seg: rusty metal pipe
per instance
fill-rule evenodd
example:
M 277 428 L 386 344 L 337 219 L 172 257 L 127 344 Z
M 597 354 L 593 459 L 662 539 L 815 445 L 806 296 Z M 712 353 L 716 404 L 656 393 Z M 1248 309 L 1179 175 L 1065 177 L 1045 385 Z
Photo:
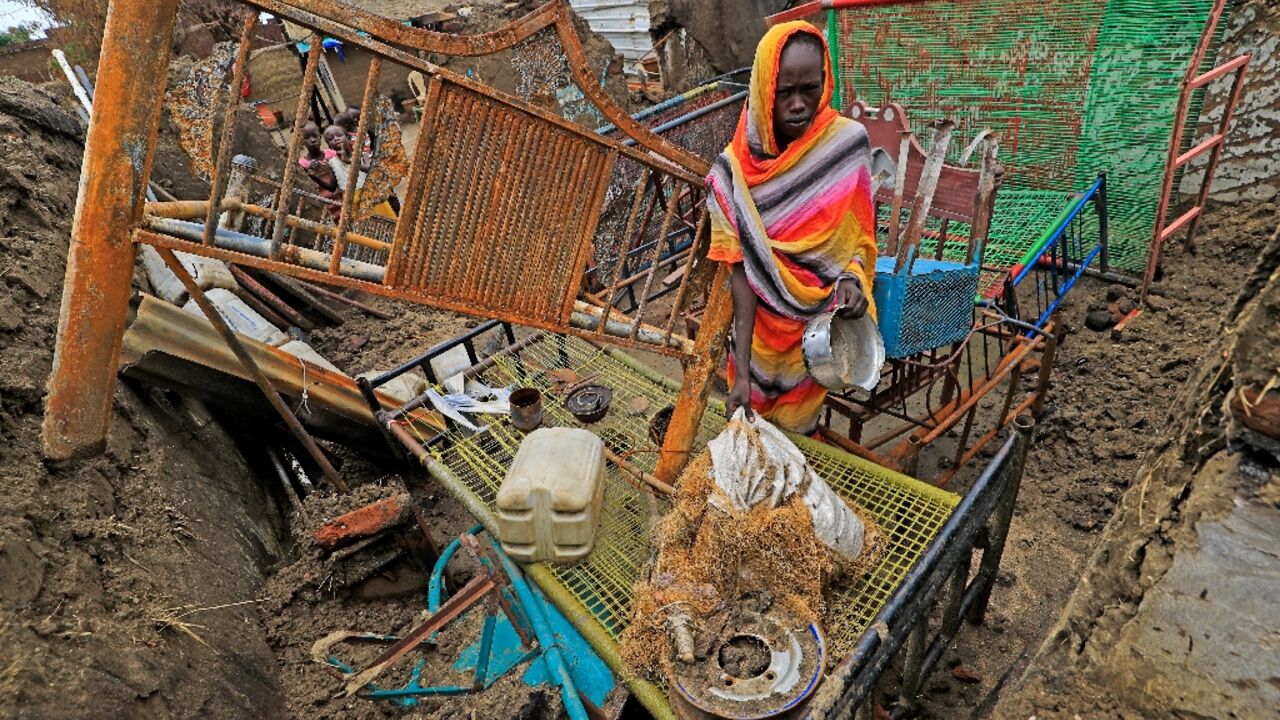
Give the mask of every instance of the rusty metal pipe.
M 172 33 L 177 12 L 177 0 L 131 1 L 119 0 L 110 5 L 105 23 L 94 109 L 89 127 L 67 260 L 58 331 L 42 429 L 43 454 L 52 461 L 94 455 L 105 448 L 123 332 L 128 313 L 135 254 L 130 234 L 140 216 L 153 157 L 163 98 L 158 89 L 166 85 Z
M 246 14 L 231 79 L 224 113 L 222 130 L 210 185 L 210 201 L 205 219 L 205 232 L 201 243 L 206 246 L 212 243 L 218 214 L 217 209 L 222 198 L 225 194 L 229 178 L 228 168 L 231 158 L 237 123 L 237 116 L 241 103 L 241 88 L 248 63 L 252 34 L 258 19 L 258 12 L 254 10 Z
M 151 217 L 184 220 L 197 220 L 207 216 L 210 202 L 201 200 L 152 203 L 146 203 L 145 214 Z M 266 219 L 272 219 L 275 215 L 275 210 L 229 198 L 220 201 L 218 212 L 242 212 Z M 308 231 L 331 238 L 336 237 L 337 232 L 335 228 L 290 213 L 285 219 L 287 226 Z M 391 249 L 391 244 L 364 235 L 348 232 L 346 236 L 348 242 L 375 250 L 384 251 Z
M 606 339 L 610 336 L 635 340 L 642 342 L 679 348 L 688 352 L 693 352 L 694 342 L 675 335 L 665 342 L 663 329 L 642 323 L 632 318 L 611 314 L 607 322 L 602 324 L 601 319 L 604 315 L 604 310 L 577 300 L 574 305 L 574 311 L 570 318 L 570 325 L 579 329 L 593 331 L 599 336 L 603 335 Z
M 237 282 L 291 324 L 309 332 L 315 328 L 315 323 L 305 317 L 276 294 L 236 265 L 231 265 L 231 272 Z
M 645 258 L 648 268 L 645 280 L 634 315 L 636 319 L 630 334 L 631 339 L 636 339 L 645 310 L 648 303 L 648 295 L 651 289 L 658 267 L 658 260 L 665 243 L 678 207 L 679 202 L 675 190 L 675 181 L 673 177 L 672 181 L 672 190 L 659 232 L 654 241 L 654 245 Z
M 213 247 L 268 259 L 271 251 L 271 240 L 220 229 L 216 233 Z M 203 232 L 203 225 L 179 220 L 152 217 L 146 219 L 146 227 L 154 231 L 196 243 L 200 242 Z M 280 249 L 282 260 L 309 268 L 328 272 L 330 254 L 295 246 Z M 342 276 L 374 283 L 381 283 L 384 276 L 384 267 L 352 260 L 344 259 L 342 265 Z M 267 268 L 274 271 L 288 273 L 288 266 Z
M 346 304 L 361 310 L 370 315 L 383 320 L 392 320 L 395 316 L 354 299 L 321 287 L 313 283 L 306 283 L 307 289 L 310 291 L 320 295 Z
M 284 403 L 280 395 L 243 345 L 173 253 L 168 248 L 156 248 L 164 262 L 177 277 L 208 320 L 221 335 L 292 433 L 320 468 L 327 479 L 343 492 L 349 491 L 347 484 L 331 464 L 310 435 Z
M 302 127 L 306 122 L 322 46 L 321 37 L 314 32 L 309 39 L 310 47 L 304 71 L 302 85 L 296 106 L 292 131 L 286 152 L 286 163 L 276 204 L 276 210 L 270 243 L 269 258 L 278 259 L 286 228 L 285 218 L 288 213 L 289 201 L 298 163 Z
M 359 178 L 364 157 L 364 142 L 368 132 L 369 118 L 373 113 L 373 106 L 383 58 L 374 55 L 371 60 L 362 101 L 360 118 L 357 124 L 356 136 L 351 154 L 350 171 L 344 191 L 341 210 L 336 230 L 329 269 L 331 275 L 338 275 L 346 240 L 347 231 L 350 226 L 356 192 L 359 187 Z

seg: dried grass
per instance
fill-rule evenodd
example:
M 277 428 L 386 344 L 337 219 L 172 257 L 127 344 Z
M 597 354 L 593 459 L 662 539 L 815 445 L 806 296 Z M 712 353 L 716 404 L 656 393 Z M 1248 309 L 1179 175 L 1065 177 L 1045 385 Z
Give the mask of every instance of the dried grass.
M 621 638 L 621 656 L 631 668 L 654 679 L 666 674 L 675 652 L 667 621 L 673 614 L 683 614 L 692 619 L 696 634 L 699 623 L 748 594 L 762 591 L 806 621 L 822 621 L 825 611 L 824 592 L 836 575 L 856 577 L 875 565 L 883 552 L 884 536 L 865 513 L 853 508 L 865 525 L 865 549 L 854 567 L 838 567 L 830 550 L 816 537 L 809 512 L 799 493 L 776 509 L 760 505 L 745 513 L 725 513 L 710 506 L 708 500 L 718 489 L 713 485 L 710 455 L 705 452 L 691 462 L 680 479 L 672 513 L 666 515 L 654 531 L 659 552 L 648 578 L 637 584 L 631 623 Z

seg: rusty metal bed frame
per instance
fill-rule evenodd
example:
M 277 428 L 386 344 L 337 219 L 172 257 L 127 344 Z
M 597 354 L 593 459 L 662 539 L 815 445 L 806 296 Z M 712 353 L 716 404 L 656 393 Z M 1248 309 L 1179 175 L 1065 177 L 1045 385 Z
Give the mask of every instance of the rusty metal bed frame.
M 59 331 L 43 433 L 46 456 L 57 459 L 92 454 L 104 445 L 132 274 L 134 243 L 197 254 L 314 281 L 676 357 L 685 366 L 685 380 L 656 473 L 673 479 L 687 459 L 731 313 L 725 269 L 704 260 L 703 160 L 629 116 L 597 85 L 565 1 L 552 0 L 502 29 L 474 36 L 448 35 L 411 27 L 329 0 L 249 0 L 236 60 L 217 106 L 221 122 L 208 200 L 169 203 L 143 203 L 161 109 L 176 1 L 117 0 L 111 7 L 104 36 L 97 90 L 68 262 Z M 359 173 L 350 172 L 337 222 L 328 227 L 293 212 L 302 129 L 316 77 L 323 35 L 364 48 L 373 54 L 361 107 L 372 107 L 383 63 L 398 63 L 427 77 L 427 94 L 404 201 L 389 243 L 357 232 Z M 240 88 L 254 28 L 262 11 L 312 31 L 282 176 L 271 208 L 244 202 L 226 194 L 240 97 L 226 88 Z M 606 135 L 424 60 L 423 54 L 478 56 L 510 49 L 536 35 L 559 43 L 569 79 L 615 131 Z M 702 334 L 692 342 L 674 327 L 690 298 L 710 297 Z M 262 219 L 261 236 L 218 229 L 218 217 L 230 210 Z M 666 243 L 645 240 L 664 237 L 678 228 L 692 235 L 692 246 L 668 263 L 657 262 Z M 680 272 L 673 300 L 650 303 L 660 267 Z M 624 277 L 624 249 L 646 247 L 631 277 Z M 350 245 L 378 252 L 386 264 L 347 258 Z M 317 251 L 300 240 L 308 233 L 325 238 L 328 252 Z M 635 302 L 619 306 L 620 287 L 639 285 Z M 355 136 L 369 137 L 371 112 L 362 112 Z M 586 276 L 589 256 L 594 253 L 593 274 Z M 609 210 L 618 222 L 601 222 Z

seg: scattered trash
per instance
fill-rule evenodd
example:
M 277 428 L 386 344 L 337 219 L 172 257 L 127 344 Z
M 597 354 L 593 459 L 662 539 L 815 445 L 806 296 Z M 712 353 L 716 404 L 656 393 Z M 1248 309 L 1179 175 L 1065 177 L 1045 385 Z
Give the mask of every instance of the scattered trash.
M 651 404 L 648 398 L 641 396 L 636 396 L 627 401 L 626 410 L 628 415 L 635 416 L 643 415 L 647 411 Z
M 323 548 L 331 550 L 347 543 L 367 537 L 404 523 L 413 517 L 413 498 L 405 493 L 380 500 L 341 516 L 323 525 L 314 532 L 312 538 L 315 543 Z
M 189 296 L 178 277 L 167 267 L 157 251 L 149 245 L 141 244 L 139 248 L 139 256 L 153 291 L 156 296 L 170 303 L 181 306 L 189 300 Z M 218 288 L 233 290 L 238 286 L 226 263 L 212 259 L 180 252 L 174 253 L 194 280 L 197 286 L 206 291 Z
M 230 328 L 235 332 L 271 346 L 278 347 L 290 341 L 287 336 L 228 289 L 216 288 L 205 293 L 207 297 Z M 200 317 L 201 322 L 208 322 L 194 299 L 190 299 L 181 307 L 185 312 Z
M 952 674 L 954 678 L 967 683 L 981 683 L 984 677 L 976 671 L 964 665 L 958 665 L 952 669 Z
M 567 388 L 571 387 L 579 382 L 579 374 L 570 369 L 563 368 L 551 370 L 546 373 L 546 379 L 552 385 L 551 390 L 558 394 L 563 394 Z
M 509 399 L 511 407 L 511 422 L 516 429 L 526 433 L 530 432 L 541 426 L 543 420 L 542 407 L 542 397 L 540 392 L 533 388 L 522 388 L 512 392 Z
M 584 720 L 599 716 L 598 708 L 617 684 L 611 673 L 579 633 L 530 585 L 514 562 L 488 538 L 481 545 L 478 525 L 451 543 L 438 557 L 429 582 L 428 616 L 403 636 L 360 631 L 337 631 L 312 644 L 312 659 L 337 671 L 346 682 L 345 694 L 389 701 L 410 708 L 426 697 L 480 693 L 511 671 L 529 663 L 522 679 L 526 684 L 558 687 L 565 711 L 571 720 Z M 486 609 L 479 641 L 465 649 L 453 667 L 474 672 L 471 685 L 424 686 L 421 682 L 428 658 L 418 659 L 410 672 L 408 683 L 396 689 L 373 684 L 408 654 L 432 646 L 434 637 L 481 603 Z M 480 571 L 447 601 L 441 602 L 444 569 L 460 547 L 467 552 Z M 338 645 L 355 642 L 382 644 L 390 646 L 365 668 L 358 671 L 332 652 Z
M 666 433 L 675 409 L 673 405 L 667 405 L 658 411 L 651 419 L 649 425 L 649 437 L 655 445 L 660 447 L 664 442 Z

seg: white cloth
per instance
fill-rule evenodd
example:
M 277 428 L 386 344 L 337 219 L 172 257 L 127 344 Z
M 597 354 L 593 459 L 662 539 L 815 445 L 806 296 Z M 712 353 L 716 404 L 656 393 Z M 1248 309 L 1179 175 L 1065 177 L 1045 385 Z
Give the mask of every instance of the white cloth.
M 713 493 L 709 503 L 725 512 L 740 512 L 748 510 L 763 502 L 776 508 L 797 492 L 803 491 L 803 501 L 809 509 L 815 531 L 820 540 L 839 556 L 848 561 L 856 559 L 864 549 L 864 528 L 861 521 L 846 504 L 808 464 L 800 450 L 776 427 L 758 416 L 752 421 L 746 420 L 740 407 L 721 434 L 708 443 L 713 467 L 713 480 L 731 507 L 724 507 L 725 500 Z

